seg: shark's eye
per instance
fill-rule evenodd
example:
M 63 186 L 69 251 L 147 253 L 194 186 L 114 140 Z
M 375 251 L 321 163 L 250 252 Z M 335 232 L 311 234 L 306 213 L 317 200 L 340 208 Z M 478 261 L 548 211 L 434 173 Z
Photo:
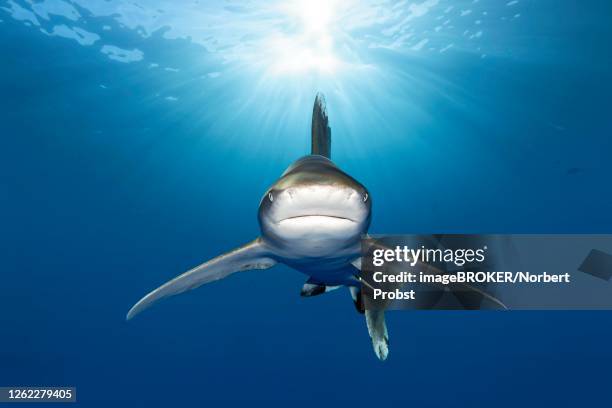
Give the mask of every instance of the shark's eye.
M 268 193 L 268 197 L 271 203 L 272 201 L 273 203 L 273 196 L 272 192 L 270 192 Z
M 367 201 L 369 197 L 367 191 L 365 194 L 364 192 L 363 201 L 364 202 L 366 202 Z

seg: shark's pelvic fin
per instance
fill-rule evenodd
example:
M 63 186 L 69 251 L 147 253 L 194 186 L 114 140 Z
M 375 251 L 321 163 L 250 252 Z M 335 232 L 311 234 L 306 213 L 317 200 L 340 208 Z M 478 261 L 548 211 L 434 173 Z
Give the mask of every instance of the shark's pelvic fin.
M 301 297 L 310 297 L 315 296 L 329 292 L 340 288 L 340 286 L 330 286 L 326 285 L 316 282 L 311 279 L 309 279 L 303 286 L 300 293 Z
M 358 313 L 363 314 L 364 314 L 365 310 L 361 294 L 361 289 L 358 287 L 354 286 L 350 286 L 349 289 L 355 307 Z
M 371 338 L 374 351 L 378 358 L 383 361 L 387 358 L 389 351 L 389 338 L 385 320 L 384 311 L 374 310 L 366 310 L 365 312 L 366 322 L 369 334 Z
M 361 295 L 361 288 L 352 286 L 349 289 L 356 308 L 359 313 L 365 313 L 365 317 L 369 335 L 371 339 L 373 348 L 376 355 L 381 361 L 386 360 L 389 352 L 389 338 L 385 320 L 384 311 L 380 310 L 364 310 L 365 308 Z M 352 265 L 358 273 L 361 271 L 362 262 L 361 258 L 356 258 L 352 263 Z M 361 279 L 357 278 L 363 283 L 364 283 Z
M 259 238 L 251 242 L 230 252 L 226 253 L 196 267 L 173 279 L 146 295 L 137 303 L 131 308 L 127 315 L 127 321 L 159 300 L 168 297 L 196 288 L 204 284 L 222 279 L 236 272 L 257 269 L 266 269 L 276 264 L 275 260 L 269 257 L 269 252 L 262 240 Z
M 323 93 L 318 93 L 315 99 L 313 110 L 312 125 L 311 154 L 325 156 L 323 157 L 331 158 L 331 128 L 329 127 L 329 123 L 325 99 Z

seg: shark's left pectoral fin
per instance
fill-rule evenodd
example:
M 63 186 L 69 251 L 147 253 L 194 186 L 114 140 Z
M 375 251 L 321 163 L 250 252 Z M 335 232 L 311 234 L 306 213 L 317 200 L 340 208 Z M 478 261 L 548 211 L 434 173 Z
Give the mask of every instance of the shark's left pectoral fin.
M 251 242 L 230 252 L 223 254 L 180 275 L 161 286 L 145 296 L 131 308 L 127 315 L 127 321 L 159 300 L 168 297 L 196 288 L 204 284 L 219 280 L 237 272 L 256 269 L 266 269 L 276 264 L 276 261 L 270 257 L 270 252 L 262 240 L 259 238 Z

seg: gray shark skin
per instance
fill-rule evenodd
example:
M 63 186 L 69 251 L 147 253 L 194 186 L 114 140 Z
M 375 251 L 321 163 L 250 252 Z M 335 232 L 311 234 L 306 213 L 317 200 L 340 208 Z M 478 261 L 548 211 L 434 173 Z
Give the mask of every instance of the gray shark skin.
M 371 217 L 371 198 L 366 188 L 356 180 L 338 168 L 329 158 L 331 150 L 331 136 L 324 96 L 318 93 L 314 102 L 312 125 L 312 154 L 295 161 L 265 193 L 261 200 L 258 213 L 261 235 L 250 243 L 217 257 L 178 276 L 146 295 L 130 309 L 127 315 L 128 320 L 161 299 L 178 294 L 242 271 L 270 268 L 278 263 L 285 264 L 309 277 L 302 290 L 302 296 L 315 296 L 344 286 L 349 287 L 357 306 L 359 299 L 359 282 L 357 278 L 360 264 L 360 238 L 367 233 Z M 388 337 L 383 311 L 364 311 L 357 307 L 360 312 L 365 313 L 366 321 L 375 352 L 379 359 L 386 360 L 388 353 Z

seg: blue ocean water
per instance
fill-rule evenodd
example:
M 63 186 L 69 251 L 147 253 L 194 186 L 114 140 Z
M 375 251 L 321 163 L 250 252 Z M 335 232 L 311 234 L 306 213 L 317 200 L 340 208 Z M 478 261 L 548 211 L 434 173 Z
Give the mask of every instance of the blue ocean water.
M 310 299 L 298 297 L 305 277 L 283 266 L 241 274 L 171 299 L 126 323 L 125 313 L 143 294 L 191 267 L 257 237 L 256 211 L 261 195 L 292 161 L 308 153 L 310 118 L 315 92 L 325 92 L 333 134 L 333 161 L 369 188 L 373 201 L 372 233 L 500 232 L 529 233 L 612 233 L 610 182 L 612 143 L 610 50 L 612 3 L 602 0 L 439 1 L 361 2 L 223 2 L 11 0 L 0 2 L 0 273 L 0 385 L 74 385 L 81 406 L 373 406 L 566 406 L 607 404 L 612 360 L 612 314 L 605 312 L 389 312 L 390 356 L 383 364 L 373 354 L 363 317 L 357 314 L 345 290 Z

